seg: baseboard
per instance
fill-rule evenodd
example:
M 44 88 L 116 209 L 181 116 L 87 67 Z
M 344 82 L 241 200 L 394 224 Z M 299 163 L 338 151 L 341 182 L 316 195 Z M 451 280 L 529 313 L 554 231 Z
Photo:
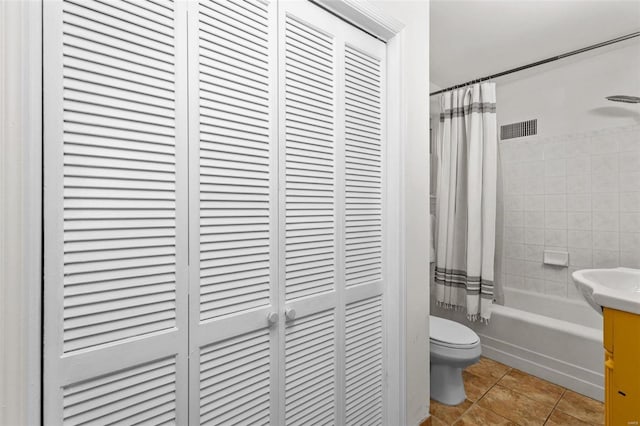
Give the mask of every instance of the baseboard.
M 432 424 L 432 418 L 433 417 L 429 416 L 428 417 L 421 422 L 420 422 L 419 426 L 431 426 Z
M 579 393 L 600 401 L 604 401 L 603 375 L 601 372 L 593 371 L 539 353 L 489 336 L 480 334 L 483 355 L 512 367 L 572 390 Z

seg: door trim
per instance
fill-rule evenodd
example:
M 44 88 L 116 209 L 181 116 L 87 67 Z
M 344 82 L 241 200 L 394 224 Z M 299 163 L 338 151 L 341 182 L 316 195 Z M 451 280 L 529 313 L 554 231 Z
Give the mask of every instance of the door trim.
M 387 42 L 400 34 L 404 26 L 403 23 L 388 15 L 386 15 L 376 7 L 366 1 L 348 0 L 309 0 L 336 15 L 382 40 Z
M 0 2 L 0 104 L 0 226 L 0 288 L 2 292 L 0 299 L 0 340 L 4 348 L 0 356 L 0 424 L 37 424 L 41 422 L 41 357 L 42 335 L 41 311 L 42 293 L 42 46 L 42 2 L 36 1 Z

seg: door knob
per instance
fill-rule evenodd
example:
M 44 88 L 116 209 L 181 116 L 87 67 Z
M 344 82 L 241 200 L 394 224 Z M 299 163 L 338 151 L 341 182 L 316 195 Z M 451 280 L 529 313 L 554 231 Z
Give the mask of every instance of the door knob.
M 278 314 L 274 312 L 270 312 L 267 316 L 267 320 L 269 325 L 273 325 L 277 323 L 278 321 Z
M 295 309 L 289 308 L 288 307 L 285 311 L 285 317 L 287 321 L 292 321 L 294 320 L 296 316 L 296 312 Z

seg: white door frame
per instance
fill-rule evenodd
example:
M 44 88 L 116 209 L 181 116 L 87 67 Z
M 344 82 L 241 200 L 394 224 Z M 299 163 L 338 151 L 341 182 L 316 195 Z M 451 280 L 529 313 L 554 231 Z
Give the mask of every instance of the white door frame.
M 0 324 L 0 339 L 3 349 L 0 353 L 0 424 L 38 424 L 41 417 L 41 379 L 42 237 L 42 1 L 28 1 L 0 2 L 0 67 L 3 71 L 0 82 L 0 225 Z M 311 0 L 317 4 L 387 43 L 387 183 L 386 271 L 385 308 L 385 354 L 387 370 L 385 392 L 385 424 L 406 424 L 405 311 L 406 285 L 405 281 L 404 180 L 403 175 L 406 105 L 403 93 L 402 68 L 406 58 L 403 50 L 404 24 L 387 15 L 366 1 L 346 0 Z
M 42 337 L 41 320 L 42 284 L 42 97 L 42 1 L 0 1 L 0 325 L 0 424 L 39 424 L 41 407 L 41 355 Z

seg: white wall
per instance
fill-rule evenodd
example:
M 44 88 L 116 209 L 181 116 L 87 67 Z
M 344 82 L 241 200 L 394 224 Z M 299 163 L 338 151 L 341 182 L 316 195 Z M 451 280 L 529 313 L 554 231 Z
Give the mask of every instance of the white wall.
M 606 96 L 620 94 L 640 96 L 640 42 L 637 38 L 632 40 L 578 55 L 497 80 L 497 113 L 498 125 L 538 118 L 538 135 L 542 137 L 628 125 L 640 123 L 640 107 L 636 105 L 616 103 L 605 100 Z
M 407 135 L 404 145 L 405 223 L 406 238 L 404 248 L 406 259 L 405 269 L 406 291 L 406 425 L 416 425 L 429 416 L 429 272 L 428 251 L 429 231 L 429 153 L 428 124 L 429 110 L 428 93 L 429 89 L 428 42 L 429 5 L 427 1 L 372 1 L 376 6 L 398 19 L 406 25 L 403 37 L 403 54 L 409 66 L 405 66 L 402 84 L 408 110 L 404 112 Z
M 566 298 L 582 299 L 569 277 L 575 269 L 594 267 L 640 267 L 640 105 L 614 103 L 606 100 L 604 96 L 620 94 L 640 96 L 640 42 L 634 41 L 564 61 L 503 83 L 498 82 L 497 113 L 499 125 L 538 118 L 538 136 L 501 141 L 504 191 L 504 227 L 503 282 L 505 286 Z M 545 249 L 569 252 L 569 269 L 543 265 L 542 256 Z

